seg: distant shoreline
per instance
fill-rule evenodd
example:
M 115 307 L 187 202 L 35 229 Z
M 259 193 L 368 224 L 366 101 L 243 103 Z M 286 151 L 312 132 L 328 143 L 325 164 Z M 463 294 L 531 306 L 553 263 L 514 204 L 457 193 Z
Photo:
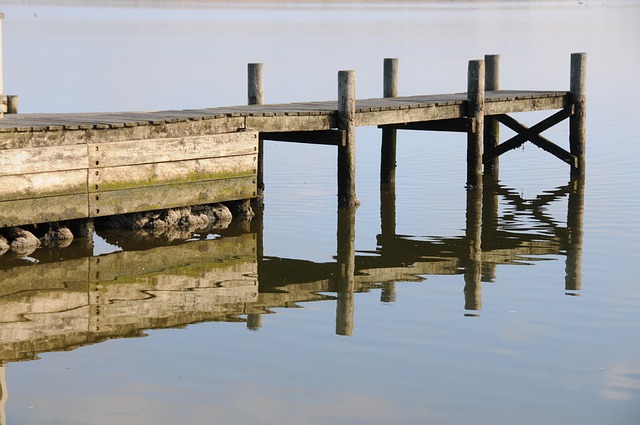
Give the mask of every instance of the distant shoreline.
M 88 5 L 86 1 L 80 0 L 4 0 L 2 5 L 41 6 L 68 6 L 72 5 L 83 6 L 145 6 L 164 5 L 168 6 L 175 5 L 181 6 L 190 5 L 225 5 L 248 4 L 316 4 L 320 5 L 329 3 L 332 4 L 348 4 L 353 5 L 357 4 L 422 3 L 472 3 L 481 2 L 487 0 L 94 0 Z M 509 0 L 512 2 L 525 2 L 529 0 Z

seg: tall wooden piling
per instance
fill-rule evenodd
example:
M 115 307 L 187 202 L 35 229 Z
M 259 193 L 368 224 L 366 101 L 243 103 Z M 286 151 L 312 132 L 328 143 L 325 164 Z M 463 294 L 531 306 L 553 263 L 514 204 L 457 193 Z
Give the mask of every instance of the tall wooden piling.
M 481 60 L 471 60 L 468 66 L 468 89 L 467 93 L 468 107 L 467 116 L 475 121 L 475 126 L 471 126 L 467 133 L 467 189 L 481 188 L 482 184 L 482 151 L 484 128 L 484 109 L 485 87 L 485 63 Z
M 500 55 L 485 55 L 485 91 L 496 91 L 500 89 L 499 84 L 499 77 Z M 484 152 L 488 152 L 499 144 L 499 122 L 491 116 L 486 116 L 484 124 Z M 484 164 L 484 170 L 485 174 L 490 174 L 499 175 L 499 157 L 495 157 L 492 161 Z
M 260 105 L 264 103 L 263 76 L 263 63 L 250 63 L 248 66 L 248 105 Z M 264 143 L 263 139 L 261 137 L 258 142 L 258 156 L 257 179 L 257 196 L 258 202 L 261 202 L 264 197 Z
M 586 123 L 586 75 L 587 53 L 572 53 L 571 58 L 570 90 L 574 106 L 574 113 L 570 118 L 570 152 L 577 157 L 577 167 L 572 168 L 572 174 L 585 174 L 585 168 Z
M 381 158 L 380 173 L 380 180 L 381 186 L 387 186 L 395 183 L 396 165 L 396 147 L 397 129 L 382 128 Z M 385 58 L 383 68 L 383 97 L 398 97 L 398 58 Z
M 4 95 L 3 78 L 3 51 L 2 30 L 4 15 L 3 13 L 0 13 L 0 102 L 3 98 L 1 97 Z M 0 119 L 3 115 L 3 108 L 0 107 Z
M 338 147 L 337 173 L 338 185 L 338 206 L 353 206 L 358 204 L 359 202 L 356 196 L 355 173 L 355 159 L 356 161 L 355 151 L 355 71 L 351 70 L 339 71 L 338 76 L 338 125 L 339 129 L 345 131 L 345 144 Z

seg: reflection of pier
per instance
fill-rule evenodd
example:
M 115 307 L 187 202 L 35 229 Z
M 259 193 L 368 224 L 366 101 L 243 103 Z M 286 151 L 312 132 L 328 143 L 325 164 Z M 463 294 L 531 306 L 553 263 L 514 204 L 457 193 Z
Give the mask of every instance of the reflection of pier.
M 18 261 L 0 263 L 0 421 L 2 425 L 7 389 L 4 380 L 4 362 L 35 359 L 39 353 L 71 349 L 113 338 L 145 336 L 144 330 L 174 327 L 209 321 L 245 322 L 249 330 L 262 327 L 262 315 L 276 308 L 296 307 L 299 303 L 328 300 L 336 302 L 336 334 L 351 335 L 354 330 L 355 293 L 381 289 L 381 302 L 395 302 L 395 282 L 421 281 L 425 275 L 464 275 L 464 306 L 470 316 L 482 309 L 482 283 L 494 281 L 498 264 L 526 264 L 548 255 L 566 255 L 565 290 L 569 293 L 581 289 L 581 267 L 584 178 L 576 176 L 569 184 L 531 199 L 524 199 L 512 189 L 485 180 L 482 190 L 467 190 L 466 230 L 462 236 L 421 239 L 395 234 L 395 196 L 392 186 L 383 189 L 381 208 L 381 233 L 378 237 L 376 250 L 358 255 L 355 250 L 355 208 L 338 211 L 336 261 L 326 263 L 262 256 L 261 217 L 254 220 L 255 234 L 232 230 L 219 239 L 210 239 L 204 234 L 200 240 L 154 248 L 147 240 L 143 249 L 124 251 L 96 257 L 87 256 L 87 247 L 76 243 L 75 248 L 65 252 L 66 260 L 46 257 L 46 251 L 39 254 L 37 263 L 28 265 Z M 548 204 L 566 196 L 568 200 L 566 225 L 562 226 L 547 211 Z M 120 241 L 121 245 L 134 249 L 133 241 Z
M 142 336 L 146 329 L 177 327 L 204 321 L 246 321 L 251 330 L 261 327 L 261 315 L 275 308 L 291 307 L 303 302 L 337 300 L 336 333 L 348 335 L 353 331 L 354 293 L 380 289 L 382 302 L 393 302 L 396 297 L 394 283 L 401 281 L 420 281 L 427 275 L 464 275 L 465 310 L 480 311 L 482 282 L 493 282 L 498 264 L 525 264 L 548 255 L 566 255 L 566 291 L 575 291 L 581 288 L 581 267 L 583 178 L 576 178 L 566 185 L 527 201 L 509 188 L 485 181 L 482 191 L 468 190 L 466 231 L 461 236 L 421 239 L 395 234 L 395 197 L 392 190 L 385 190 L 381 207 L 382 231 L 378 237 L 376 250 L 358 255 L 355 250 L 355 208 L 339 210 L 336 262 L 318 263 L 297 259 L 261 256 L 261 232 L 230 235 L 214 240 L 201 240 L 175 245 L 119 252 L 97 257 L 82 256 L 82 248 L 62 261 L 44 258 L 34 264 L 7 263 L 0 271 L 0 362 L 33 359 L 41 352 L 64 350 L 116 337 Z M 560 225 L 545 210 L 549 203 L 568 195 L 567 226 Z M 254 227 L 260 228 L 259 216 Z

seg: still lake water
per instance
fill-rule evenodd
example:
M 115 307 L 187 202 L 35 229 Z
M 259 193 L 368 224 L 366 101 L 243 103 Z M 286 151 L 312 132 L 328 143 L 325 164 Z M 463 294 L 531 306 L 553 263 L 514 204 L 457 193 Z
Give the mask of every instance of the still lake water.
M 570 181 L 567 165 L 529 144 L 502 157 L 499 184 L 486 186 L 483 209 L 465 190 L 464 134 L 399 132 L 396 197 L 381 200 L 378 179 L 380 132 L 372 127 L 357 130 L 357 191 L 361 202 L 353 225 L 336 211 L 335 156 L 334 148 L 266 142 L 266 207 L 247 230 L 239 226 L 169 244 L 149 243 L 140 251 L 139 241 L 121 234 L 97 234 L 93 247 L 79 242 L 60 252 L 35 251 L 26 261 L 1 259 L 2 390 L 0 424 L 197 424 L 226 423 L 371 424 L 375 423 L 428 424 L 635 424 L 640 423 L 640 181 L 637 166 L 640 144 L 633 110 L 640 95 L 640 5 L 634 1 L 500 1 L 357 4 L 221 4 L 181 5 L 168 2 L 110 2 L 116 6 L 78 6 L 79 2 L 3 0 L 5 90 L 20 97 L 21 113 L 181 109 L 246 103 L 246 63 L 264 62 L 267 103 L 335 99 L 338 69 L 356 69 L 358 97 L 379 97 L 382 90 L 382 58 L 400 58 L 400 95 L 465 91 L 467 60 L 501 53 L 501 88 L 568 90 L 570 52 L 588 52 L 588 131 L 586 180 Z M 339 276 L 337 222 L 355 234 L 355 294 L 344 290 Z M 481 231 L 484 253 L 481 264 L 470 260 L 469 236 Z M 566 122 L 544 133 L 564 145 L 568 131 Z M 530 125 L 545 114 L 526 114 L 517 118 Z

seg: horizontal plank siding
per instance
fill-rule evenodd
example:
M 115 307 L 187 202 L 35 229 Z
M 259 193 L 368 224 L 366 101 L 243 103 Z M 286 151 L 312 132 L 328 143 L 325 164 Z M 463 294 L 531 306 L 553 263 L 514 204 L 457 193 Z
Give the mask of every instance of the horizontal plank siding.
M 238 132 L 209 135 L 159 139 L 137 140 L 103 143 L 89 143 L 88 148 L 89 156 L 88 160 L 91 168 L 110 167 L 128 165 L 164 162 L 238 155 L 257 154 L 258 144 L 258 137 L 256 132 Z
M 0 227 L 15 226 L 27 224 L 54 222 L 88 217 L 87 194 L 77 194 L 40 198 L 0 202 Z
M 90 170 L 88 174 L 89 192 L 101 192 L 122 189 L 157 186 L 169 184 L 175 184 L 254 176 L 257 171 L 257 152 L 248 155 L 181 161 L 166 162 L 115 167 L 98 168 Z
M 135 212 L 156 210 L 183 206 L 232 201 L 252 198 L 256 196 L 256 177 L 240 177 L 240 178 L 168 185 L 111 191 L 91 194 L 89 198 L 89 217 L 96 217 Z
M 18 200 L 25 199 L 32 199 L 55 196 L 64 195 L 82 194 L 87 192 L 87 170 L 80 170 L 58 171 L 44 173 L 26 174 L 15 176 L 0 176 L 0 201 Z
M 86 169 L 87 165 L 87 149 L 86 145 L 73 145 L 71 146 L 60 146 L 29 148 L 22 149 L 0 150 L 0 176 L 17 175 L 45 172 L 68 170 Z

